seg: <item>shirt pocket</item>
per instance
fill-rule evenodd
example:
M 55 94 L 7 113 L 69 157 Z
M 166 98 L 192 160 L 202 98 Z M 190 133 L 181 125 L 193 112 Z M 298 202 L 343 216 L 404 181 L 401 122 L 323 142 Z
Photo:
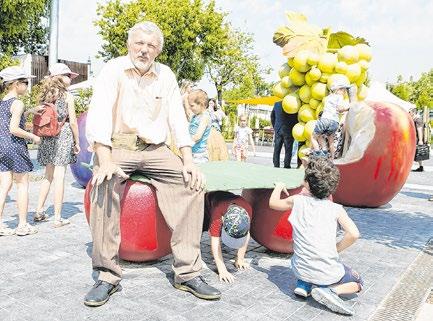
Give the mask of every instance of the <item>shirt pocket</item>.
M 164 105 L 165 99 L 161 96 L 155 96 L 154 98 L 150 100 L 150 101 L 152 105 L 152 111 L 150 115 L 151 120 L 154 121 L 160 116 L 164 109 Z

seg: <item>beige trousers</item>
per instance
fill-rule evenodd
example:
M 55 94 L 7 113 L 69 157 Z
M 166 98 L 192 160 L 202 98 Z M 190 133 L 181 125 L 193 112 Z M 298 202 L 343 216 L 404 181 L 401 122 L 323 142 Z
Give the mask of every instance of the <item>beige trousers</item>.
M 135 171 L 139 171 L 149 178 L 156 191 L 157 199 L 160 210 L 172 232 L 171 245 L 174 261 L 172 266 L 175 276 L 174 281 L 178 283 L 190 280 L 200 274 L 202 266 L 201 262 L 200 243 L 202 231 L 204 204 L 204 193 L 192 190 L 184 183 L 182 172 L 182 161 L 164 144 L 147 146 L 144 150 L 135 151 L 113 148 L 112 153 L 113 162 L 120 166 L 128 175 Z M 99 279 L 116 285 L 121 279 L 122 273 L 119 263 L 118 252 L 120 244 L 120 202 L 123 185 L 120 178 L 114 176 L 111 180 L 94 187 L 91 193 L 91 209 L 90 224 L 93 241 L 93 250 L 92 257 L 93 269 L 99 272 Z M 97 167 L 97 160 L 94 161 Z

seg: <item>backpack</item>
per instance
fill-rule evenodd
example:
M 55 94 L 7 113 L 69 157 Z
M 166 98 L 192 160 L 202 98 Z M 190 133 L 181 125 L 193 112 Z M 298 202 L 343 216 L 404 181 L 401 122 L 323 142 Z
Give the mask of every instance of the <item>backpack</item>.
M 39 113 L 34 115 L 33 122 L 33 134 L 40 137 L 53 137 L 57 136 L 60 132 L 62 127 L 66 121 L 68 117 L 67 117 L 61 122 L 58 121 L 58 116 L 57 109 L 55 105 L 51 103 L 44 103 L 45 109 Z

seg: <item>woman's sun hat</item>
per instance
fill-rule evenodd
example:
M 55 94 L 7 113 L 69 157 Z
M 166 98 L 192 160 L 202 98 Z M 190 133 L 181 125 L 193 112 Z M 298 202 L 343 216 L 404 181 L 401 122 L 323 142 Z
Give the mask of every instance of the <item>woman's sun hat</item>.
M 26 73 L 21 67 L 17 66 L 12 66 L 4 69 L 0 71 L 0 77 L 3 81 L 4 82 L 10 82 L 15 80 L 24 79 L 35 78 L 35 76 Z
M 70 78 L 73 79 L 79 76 L 79 74 L 71 71 L 71 70 L 66 64 L 62 63 L 57 63 L 53 65 L 49 68 L 49 70 L 50 76 L 67 75 L 69 75 Z

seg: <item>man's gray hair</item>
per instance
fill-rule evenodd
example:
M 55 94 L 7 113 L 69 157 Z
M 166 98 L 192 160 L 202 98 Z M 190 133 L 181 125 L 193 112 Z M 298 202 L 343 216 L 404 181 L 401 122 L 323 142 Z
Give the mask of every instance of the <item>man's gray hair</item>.
M 157 36 L 158 40 L 158 48 L 161 53 L 162 50 L 164 41 L 164 37 L 162 32 L 160 28 L 154 23 L 149 21 L 145 21 L 145 22 L 138 23 L 128 30 L 128 43 L 130 42 L 132 34 L 136 31 L 140 30 L 148 34 L 153 34 Z

